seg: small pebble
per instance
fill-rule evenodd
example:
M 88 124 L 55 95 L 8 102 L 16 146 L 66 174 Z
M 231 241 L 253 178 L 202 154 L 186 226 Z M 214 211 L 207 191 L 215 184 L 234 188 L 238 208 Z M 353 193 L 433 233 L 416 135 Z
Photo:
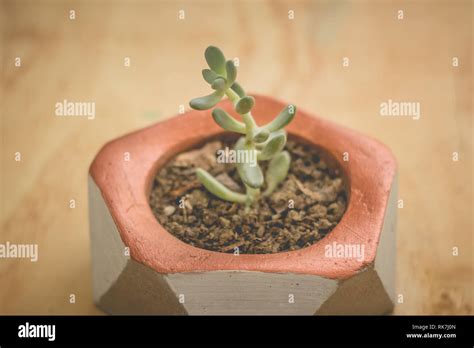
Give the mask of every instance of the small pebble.
M 176 209 L 175 207 L 170 205 L 171 206 L 166 206 L 163 211 L 166 216 L 170 216 L 174 213 Z
M 226 227 L 230 226 L 230 224 L 231 222 L 227 219 L 223 217 L 220 217 L 219 219 L 222 225 L 222 226 Z
M 257 235 L 258 237 L 262 237 L 264 235 L 265 231 L 265 226 L 260 226 L 257 231 Z

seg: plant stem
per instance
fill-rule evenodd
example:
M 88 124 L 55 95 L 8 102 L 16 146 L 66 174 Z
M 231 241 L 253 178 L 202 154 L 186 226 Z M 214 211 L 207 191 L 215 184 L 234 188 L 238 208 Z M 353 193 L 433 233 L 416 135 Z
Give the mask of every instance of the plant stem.
M 248 202 L 248 206 L 249 205 L 255 201 L 260 195 L 260 189 L 255 189 L 250 187 L 246 185 L 245 184 L 246 188 L 246 194 L 250 202 Z
M 242 115 L 242 119 L 245 125 L 246 129 L 246 149 L 251 151 L 255 150 L 255 144 L 253 140 L 255 130 L 258 126 L 255 121 L 250 111 L 247 113 Z M 260 189 L 254 189 L 246 185 L 246 193 L 247 199 L 246 204 L 248 208 L 260 195 Z M 240 98 L 238 94 L 230 88 L 228 88 L 225 93 L 228 98 L 233 102 L 234 107 L 235 107 Z
M 258 127 L 253 117 L 250 112 L 249 112 L 241 116 L 246 127 L 246 135 L 247 145 L 251 147 L 253 150 L 254 146 L 253 141 L 254 130 Z M 234 108 L 240 98 L 238 94 L 230 88 L 228 88 L 225 93 L 228 98 L 233 102 L 234 106 Z

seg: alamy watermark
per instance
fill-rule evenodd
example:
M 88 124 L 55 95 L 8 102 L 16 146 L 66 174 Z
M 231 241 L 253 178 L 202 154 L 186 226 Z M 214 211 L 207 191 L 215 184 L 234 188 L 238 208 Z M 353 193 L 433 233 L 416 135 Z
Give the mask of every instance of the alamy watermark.
M 61 102 L 57 102 L 55 105 L 55 112 L 56 116 L 65 117 L 63 116 L 68 116 L 85 117 L 89 120 L 95 119 L 96 111 L 95 102 L 72 102 L 65 99 Z
M 225 149 L 219 149 L 217 152 L 217 163 L 246 163 L 253 167 L 257 166 L 257 150 L 252 150 L 240 149 L 236 150 L 225 147 Z
M 31 324 L 27 321 L 24 325 L 19 325 L 18 330 L 18 338 L 45 338 L 49 341 L 55 341 L 55 336 L 56 328 L 54 324 L 49 325 L 47 324 L 41 325 Z
M 36 262 L 38 259 L 38 244 L 13 244 L 8 241 L 4 244 L 0 244 L 0 258 L 25 258 L 30 259 L 31 262 Z
M 365 256 L 365 244 L 344 244 L 333 242 L 333 243 L 325 245 L 325 257 L 332 258 L 353 258 L 360 262 L 364 260 Z
M 392 101 L 390 98 L 389 100 L 380 104 L 380 116 L 397 116 L 410 117 L 414 120 L 419 120 L 421 116 L 421 107 L 419 102 L 407 102 L 399 101 L 401 102 Z

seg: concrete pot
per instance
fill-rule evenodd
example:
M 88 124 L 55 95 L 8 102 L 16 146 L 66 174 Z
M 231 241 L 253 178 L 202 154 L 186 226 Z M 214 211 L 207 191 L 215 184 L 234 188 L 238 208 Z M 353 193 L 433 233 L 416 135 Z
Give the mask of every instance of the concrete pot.
M 148 196 L 155 173 L 173 156 L 223 132 L 214 122 L 209 111 L 191 111 L 109 142 L 100 151 L 91 165 L 89 180 L 89 198 L 93 272 L 94 300 L 101 309 L 112 314 L 378 314 L 390 312 L 394 303 L 395 232 L 397 193 L 396 162 L 390 151 L 378 141 L 299 110 L 294 120 L 287 128 L 289 133 L 321 148 L 334 158 L 346 176 L 349 196 L 347 210 L 339 224 L 323 239 L 314 245 L 297 251 L 256 255 L 233 255 L 196 248 L 179 240 L 166 231 L 155 218 L 148 203 Z M 256 96 L 256 105 L 253 111 L 258 124 L 266 123 L 285 106 L 282 102 L 263 96 Z M 232 114 L 232 104 L 224 100 L 219 106 Z M 356 249 L 364 251 L 363 256 L 347 253 Z

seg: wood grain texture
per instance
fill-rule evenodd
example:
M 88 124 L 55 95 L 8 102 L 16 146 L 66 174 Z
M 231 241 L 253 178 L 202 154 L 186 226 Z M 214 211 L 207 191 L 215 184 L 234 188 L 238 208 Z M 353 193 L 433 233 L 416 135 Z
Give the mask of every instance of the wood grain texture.
M 36 263 L 19 259 L 0 259 L 0 313 L 76 314 L 101 313 L 92 302 L 87 203 L 87 170 L 98 149 L 108 140 L 173 115 L 193 97 L 209 92 L 199 74 L 204 65 L 203 50 L 209 44 L 219 45 L 228 56 L 240 59 L 239 82 L 248 90 L 290 101 L 301 108 L 378 138 L 392 149 L 399 162 L 399 195 L 405 206 L 399 210 L 397 252 L 397 294 L 403 294 L 404 302 L 395 307 L 396 314 L 473 313 L 473 259 L 472 26 L 472 1 L 355 1 L 337 2 L 315 1 L 169 1 L 63 2 L 41 1 L 2 1 L 0 7 L 2 77 L 1 138 L 1 224 L 0 243 L 39 243 L 39 259 Z M 389 99 L 421 102 L 421 118 L 417 121 L 404 117 L 380 117 L 379 104 Z M 55 117 L 55 103 L 63 101 L 96 101 L 95 120 Z M 350 57 L 350 67 L 342 67 L 342 57 Z M 460 152 L 460 161 L 452 162 L 452 151 Z M 75 9 L 77 19 L 68 20 L 69 9 Z M 124 57 L 131 57 L 131 68 L 123 67 Z M 14 67 L 14 57 L 21 57 L 22 67 Z M 69 209 L 69 199 L 77 199 L 76 209 Z M 397 20 L 398 9 L 404 9 L 404 20 Z M 17 150 L 22 154 L 22 162 L 13 161 Z M 288 20 L 288 10 L 295 10 L 295 20 Z M 459 67 L 452 67 L 452 57 L 459 57 Z M 76 294 L 76 304 L 69 304 L 69 294 Z M 185 10 L 186 20 L 178 20 L 178 12 Z M 452 247 L 459 247 L 459 256 L 452 256 Z

